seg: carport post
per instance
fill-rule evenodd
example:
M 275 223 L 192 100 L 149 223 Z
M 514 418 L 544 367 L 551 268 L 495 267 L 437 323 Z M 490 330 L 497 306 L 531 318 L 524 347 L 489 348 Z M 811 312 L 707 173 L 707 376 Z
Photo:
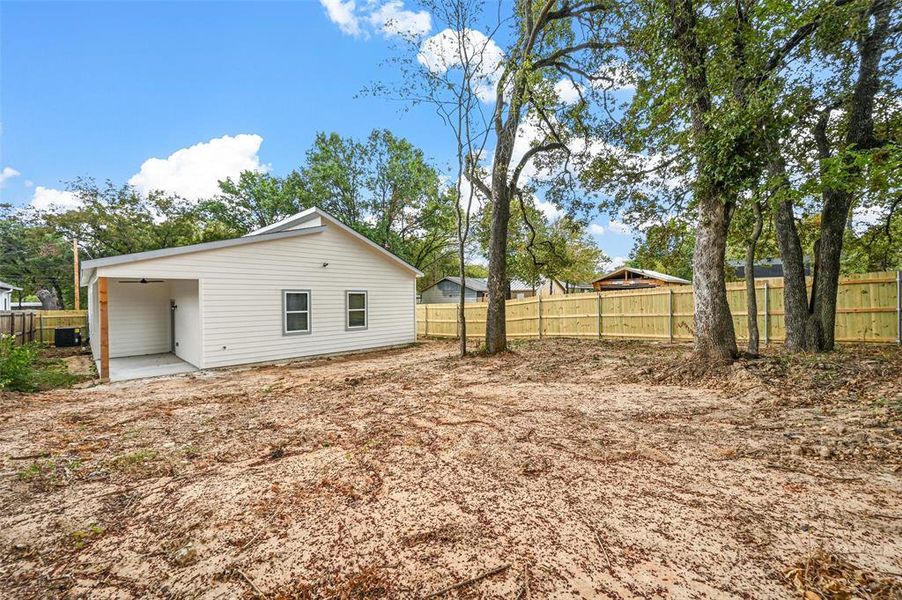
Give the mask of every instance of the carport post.
M 98 284 L 99 317 L 100 341 L 100 379 L 104 381 L 109 381 L 109 338 L 108 299 L 108 282 L 106 277 L 98 277 Z

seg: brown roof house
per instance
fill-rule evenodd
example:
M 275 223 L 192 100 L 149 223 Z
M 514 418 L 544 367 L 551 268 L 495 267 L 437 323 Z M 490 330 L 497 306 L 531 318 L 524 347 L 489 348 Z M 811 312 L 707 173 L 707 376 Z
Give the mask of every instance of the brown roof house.
M 596 279 L 593 283 L 594 291 L 601 291 L 645 289 L 659 287 L 666 287 L 686 285 L 690 285 L 691 281 L 670 275 L 650 270 L 627 267 L 621 267 Z

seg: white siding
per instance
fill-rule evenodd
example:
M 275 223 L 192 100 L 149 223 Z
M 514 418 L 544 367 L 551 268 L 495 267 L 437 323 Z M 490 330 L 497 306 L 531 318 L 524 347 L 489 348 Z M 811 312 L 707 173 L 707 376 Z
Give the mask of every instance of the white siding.
M 129 356 L 170 352 L 170 286 L 168 282 L 143 284 L 137 283 L 130 284 L 120 283 L 115 279 L 109 279 L 108 284 L 108 305 L 110 358 Z
M 96 278 L 92 278 L 88 285 L 88 335 L 91 342 L 90 345 L 94 361 L 99 360 L 100 356 L 99 310 L 99 303 Z
M 281 360 L 297 357 L 336 353 L 415 342 L 415 274 L 331 224 L 322 232 L 311 235 L 273 240 L 133 263 L 98 268 L 98 276 L 174 279 L 199 279 L 201 287 L 202 367 L 211 367 Z M 311 333 L 304 335 L 282 335 L 282 292 L 285 288 L 311 290 Z M 366 330 L 345 330 L 345 290 L 367 290 L 369 325 Z M 110 313 L 116 300 L 111 298 Z
M 171 280 L 171 293 L 177 307 L 175 311 L 175 354 L 183 360 L 195 366 L 201 367 L 203 350 L 201 324 L 201 314 L 199 296 L 199 284 L 197 280 Z

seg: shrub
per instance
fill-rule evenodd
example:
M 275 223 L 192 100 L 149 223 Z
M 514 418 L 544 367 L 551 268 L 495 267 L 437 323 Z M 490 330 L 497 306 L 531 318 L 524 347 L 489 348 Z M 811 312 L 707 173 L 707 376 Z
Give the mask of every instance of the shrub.
M 35 361 L 37 360 L 39 349 L 37 344 L 16 345 L 14 336 L 0 335 L 0 390 L 29 391 L 34 390 Z

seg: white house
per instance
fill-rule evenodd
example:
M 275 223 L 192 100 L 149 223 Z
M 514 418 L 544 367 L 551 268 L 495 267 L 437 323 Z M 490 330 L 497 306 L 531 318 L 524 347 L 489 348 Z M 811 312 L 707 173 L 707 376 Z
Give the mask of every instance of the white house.
M 12 306 L 12 292 L 20 290 L 22 289 L 7 283 L 0 281 L 0 311 L 10 311 Z
M 88 282 L 89 327 L 92 350 L 102 378 L 118 379 L 348 352 L 407 344 L 415 341 L 416 278 L 423 273 L 318 208 L 312 208 L 240 238 L 85 261 L 82 265 L 82 281 Z

